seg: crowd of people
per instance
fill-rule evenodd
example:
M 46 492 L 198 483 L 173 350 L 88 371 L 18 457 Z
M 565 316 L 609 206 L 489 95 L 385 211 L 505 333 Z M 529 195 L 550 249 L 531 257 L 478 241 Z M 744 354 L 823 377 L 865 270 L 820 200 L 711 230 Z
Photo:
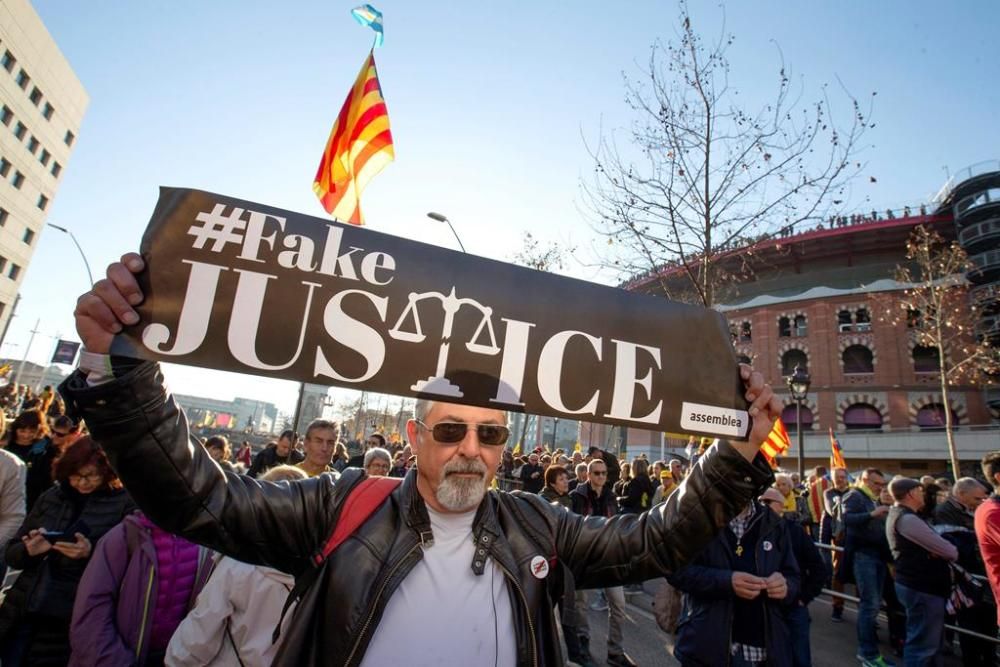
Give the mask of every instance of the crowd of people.
M 831 593 L 830 619 L 844 622 L 845 592 L 857 595 L 857 659 L 864 665 L 890 665 L 893 659 L 879 654 L 878 617 L 885 610 L 889 644 L 906 665 L 934 665 L 947 652 L 959 652 L 964 665 L 996 665 L 997 622 L 997 610 L 985 578 L 1000 581 L 1000 501 L 988 500 L 993 486 L 977 479 L 891 478 L 871 467 L 852 479 L 846 469 L 818 467 L 803 481 L 795 473 L 775 472 L 773 484 L 746 505 L 682 568 L 654 582 L 658 623 L 674 637 L 674 656 L 684 665 L 810 665 L 810 603 L 827 589 Z M 278 569 L 224 555 L 163 528 L 139 510 L 84 424 L 63 413 L 64 403 L 48 388 L 38 395 L 3 387 L 5 428 L 0 456 L 0 529 L 2 568 L 14 571 L 0 607 L 0 665 L 267 665 L 275 658 L 294 607 L 295 576 Z M 692 439 L 686 457 L 650 462 L 644 454 L 627 462 L 600 447 L 571 451 L 538 447 L 523 455 L 506 445 L 498 459 L 493 487 L 531 494 L 581 517 L 640 515 L 668 500 L 708 452 L 713 441 Z M 411 445 L 390 445 L 381 434 L 370 434 L 351 457 L 336 422 L 315 420 L 301 437 L 288 430 L 254 456 L 246 442 L 235 454 L 224 436 L 197 442 L 226 474 L 292 484 L 324 474 L 335 480 L 352 467 L 362 468 L 369 477 L 406 477 L 418 459 Z M 569 661 L 584 667 L 598 664 L 591 650 L 591 614 L 608 613 L 607 664 L 615 666 L 636 664 L 626 651 L 626 595 L 641 590 L 635 583 L 609 586 L 577 585 L 572 572 L 565 571 L 554 600 Z M 983 477 L 1000 486 L 1000 452 L 983 460 Z M 947 631 L 949 624 L 978 634 Z

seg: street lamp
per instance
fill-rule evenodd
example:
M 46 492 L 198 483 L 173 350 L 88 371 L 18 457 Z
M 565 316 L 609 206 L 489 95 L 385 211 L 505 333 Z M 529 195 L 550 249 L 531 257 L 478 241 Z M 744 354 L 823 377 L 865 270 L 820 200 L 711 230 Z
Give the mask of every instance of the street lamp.
M 811 380 L 809 374 L 800 365 L 796 365 L 792 375 L 788 378 L 787 385 L 797 407 L 796 418 L 798 441 L 798 471 L 800 480 L 805 480 L 804 459 L 804 439 L 802 421 L 802 405 L 807 396 Z
M 457 234 L 449 219 L 442 214 L 435 212 L 427 212 L 427 217 L 436 221 L 447 223 L 463 252 L 467 253 L 464 245 Z
M 94 283 L 93 278 L 89 263 L 83 251 L 74 234 L 68 229 L 48 222 L 47 225 L 70 236 L 70 237 L 76 246 L 85 265 L 87 272 L 91 287 Z

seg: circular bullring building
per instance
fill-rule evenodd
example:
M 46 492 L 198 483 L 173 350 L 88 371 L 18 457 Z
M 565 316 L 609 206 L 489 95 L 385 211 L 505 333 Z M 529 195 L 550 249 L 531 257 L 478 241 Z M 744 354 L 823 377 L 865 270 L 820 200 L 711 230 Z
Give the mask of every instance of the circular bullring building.
M 941 397 L 937 350 L 916 344 L 911 318 L 889 316 L 899 312 L 904 286 L 894 279 L 895 268 L 906 263 L 906 242 L 919 224 L 931 227 L 946 239 L 960 241 L 975 268 L 967 276 L 974 286 L 969 293 L 981 308 L 976 330 L 1000 346 L 1000 161 L 964 169 L 946 185 L 931 204 L 892 211 L 873 211 L 830 219 L 806 231 L 788 232 L 721 254 L 717 259 L 734 275 L 746 275 L 723 289 L 716 308 L 728 319 L 737 354 L 766 373 L 787 405 L 783 417 L 793 444 L 781 465 L 793 468 L 797 454 L 796 405 L 784 383 L 798 365 L 807 370 L 812 382 L 802 409 L 806 467 L 829 464 L 831 429 L 837 438 L 852 472 L 874 465 L 889 473 L 940 475 L 950 472 L 944 425 L 945 410 L 950 410 L 955 428 L 956 445 L 964 473 L 972 472 L 985 452 L 1000 449 L 1000 385 L 960 384 L 949 388 L 948 406 Z M 664 447 L 675 452 L 686 443 L 654 432 L 586 424 L 582 427 L 581 440 L 625 450 L 629 458 L 643 451 L 655 460 Z M 624 284 L 627 289 L 662 294 L 662 286 L 680 287 L 685 279 L 679 266 L 667 266 Z

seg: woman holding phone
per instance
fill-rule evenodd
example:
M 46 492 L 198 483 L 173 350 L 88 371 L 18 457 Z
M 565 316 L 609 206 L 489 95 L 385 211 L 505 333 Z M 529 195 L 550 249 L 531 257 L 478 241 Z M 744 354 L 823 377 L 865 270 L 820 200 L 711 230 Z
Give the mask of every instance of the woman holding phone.
M 53 464 L 54 486 L 41 495 L 15 536 L 5 547 L 8 566 L 22 571 L 0 607 L 0 660 L 4 667 L 23 665 L 66 665 L 70 655 L 68 632 L 76 590 L 91 555 L 92 545 L 134 509 L 134 505 L 111 468 L 104 453 L 90 437 L 83 437 L 65 449 Z

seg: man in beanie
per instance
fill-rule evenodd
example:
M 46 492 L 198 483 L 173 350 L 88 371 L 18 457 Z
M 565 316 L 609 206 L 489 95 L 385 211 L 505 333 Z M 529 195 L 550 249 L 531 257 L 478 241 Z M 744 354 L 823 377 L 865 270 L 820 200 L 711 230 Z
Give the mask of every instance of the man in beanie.
M 938 535 L 917 513 L 924 508 L 925 498 L 924 489 L 917 480 L 897 476 L 890 482 L 889 489 L 895 502 L 889 513 L 886 525 L 886 533 L 895 563 L 895 588 L 900 601 L 906 609 L 906 639 L 903 656 L 905 665 L 934 665 L 941 651 L 944 632 L 946 601 L 951 591 L 951 576 L 948 563 L 957 560 L 958 554 L 957 547 Z

